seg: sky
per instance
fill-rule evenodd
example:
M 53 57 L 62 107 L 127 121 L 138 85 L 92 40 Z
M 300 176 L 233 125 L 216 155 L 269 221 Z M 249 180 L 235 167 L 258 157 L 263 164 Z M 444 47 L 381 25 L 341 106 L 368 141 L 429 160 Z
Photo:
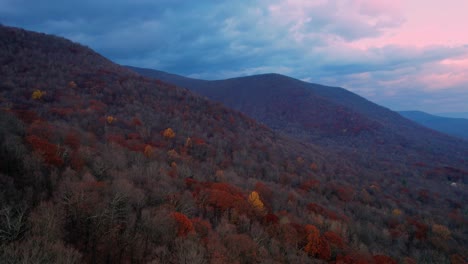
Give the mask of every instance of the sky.
M 156 69 L 191 77 L 205 79 L 220 79 L 272 72 L 283 74 L 310 82 L 343 87 L 372 101 L 394 110 L 420 110 L 432 113 L 455 112 L 468 112 L 468 29 L 467 0 L 238 0 L 234 1 L 214 0 L 67 0 L 0 0 L 0 24 L 62 36 L 90 47 L 113 61 L 120 64 Z

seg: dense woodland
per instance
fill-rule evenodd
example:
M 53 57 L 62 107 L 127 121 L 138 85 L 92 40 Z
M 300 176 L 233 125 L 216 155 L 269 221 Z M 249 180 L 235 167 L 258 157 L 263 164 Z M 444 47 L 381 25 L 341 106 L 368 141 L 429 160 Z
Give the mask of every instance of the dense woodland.
M 297 139 L 330 149 L 345 155 L 364 166 L 378 170 L 392 169 L 397 174 L 412 174 L 421 165 L 427 169 L 442 169 L 446 167 L 468 170 L 468 141 L 456 139 L 414 123 L 395 112 L 371 102 L 340 87 L 331 87 L 302 81 L 279 74 L 266 74 L 211 81 L 194 79 L 149 69 L 127 67 L 143 75 L 155 78 L 187 88 L 212 100 L 221 102 L 227 106 L 242 112 L 276 131 Z M 468 178 L 464 183 L 468 183 Z
M 5 263 L 408 263 L 466 263 L 468 239 L 468 207 L 465 183 L 467 172 L 462 168 L 419 165 L 400 173 L 387 167 L 364 166 L 330 148 L 304 143 L 282 136 L 245 115 L 170 84 L 144 77 L 111 62 L 87 48 L 58 37 L 0 26 L 0 262 Z

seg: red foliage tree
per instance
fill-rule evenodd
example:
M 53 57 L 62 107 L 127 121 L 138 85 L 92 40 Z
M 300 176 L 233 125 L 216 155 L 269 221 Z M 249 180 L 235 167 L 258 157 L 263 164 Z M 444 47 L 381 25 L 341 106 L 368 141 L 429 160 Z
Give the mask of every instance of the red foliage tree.
M 310 169 L 315 172 L 318 171 L 318 167 L 317 163 L 314 162 L 310 164 Z
M 347 218 L 346 216 L 337 214 L 337 213 L 327 209 L 315 203 L 311 203 L 307 205 L 307 209 L 312 212 L 316 214 L 318 214 L 331 219 L 334 220 L 347 220 Z
M 197 146 L 204 145 L 206 144 L 205 140 L 204 140 L 201 138 L 196 137 L 192 137 L 191 140 L 192 144 Z
M 139 118 L 135 117 L 132 119 L 132 125 L 137 126 L 142 126 L 143 124 L 141 120 Z
M 240 260 L 240 263 L 257 263 L 257 252 L 258 246 L 248 235 L 244 234 L 233 234 L 227 236 L 225 240 L 226 246 L 229 250 L 228 253 L 230 256 L 231 262 Z
M 403 264 L 417 264 L 417 261 L 415 259 L 408 257 L 404 257 L 403 260 Z M 454 263 L 453 261 L 450 263 L 455 264 L 463 264 L 461 263 Z
M 94 100 L 90 100 L 89 104 L 89 108 L 93 111 L 100 113 L 104 113 L 107 108 L 107 105 L 104 103 L 100 101 Z
M 467 262 L 464 257 L 458 254 L 452 254 L 450 257 L 451 264 L 466 264 Z
M 348 186 L 336 186 L 334 189 L 335 194 L 336 194 L 339 199 L 345 202 L 348 202 L 352 200 L 354 196 L 354 190 L 352 187 Z
M 50 109 L 49 108 L 49 113 L 56 115 L 63 118 L 68 116 L 74 113 L 73 109 L 71 108 L 64 108 L 54 107 Z
M 374 255 L 373 258 L 374 262 L 380 264 L 397 264 L 397 261 L 396 261 L 390 257 L 389 257 L 385 255 Z
M 255 191 L 257 191 L 262 199 L 263 202 L 266 208 L 269 209 L 271 208 L 271 201 L 273 196 L 273 192 L 268 186 L 261 182 L 257 182 L 255 185 Z
M 192 222 L 187 216 L 181 213 L 175 212 L 173 213 L 172 214 L 173 219 L 174 218 L 177 223 L 177 229 L 178 227 L 177 235 L 180 236 L 186 236 L 190 233 L 194 231 L 194 228 Z
M 195 232 L 203 238 L 205 238 L 208 236 L 212 229 L 211 224 L 207 221 L 201 218 L 196 218 L 192 219 L 192 224 L 195 231 Z
M 308 180 L 302 183 L 299 188 L 304 191 L 308 192 L 320 186 L 320 182 L 318 180 L 310 179 L 312 180 Z
M 127 147 L 127 143 L 124 136 L 123 135 L 113 134 L 108 134 L 106 138 L 108 142 L 112 142 L 117 144 L 121 146 Z
M 75 131 L 69 131 L 66 135 L 64 141 L 65 144 L 69 146 L 73 149 L 75 150 L 79 148 L 80 144 L 80 139 L 78 133 Z
M 59 147 L 56 145 L 51 143 L 45 139 L 39 137 L 34 135 L 31 135 L 26 137 L 26 141 L 33 147 L 33 149 L 41 154 L 47 164 L 56 166 L 60 166 L 64 163 L 62 159 L 59 155 L 60 151 Z
M 77 171 L 81 171 L 85 164 L 85 162 L 81 156 L 78 151 L 73 151 L 71 155 L 71 162 L 70 160 L 71 166 L 72 168 Z
M 320 236 L 318 245 L 318 249 L 317 256 L 321 259 L 325 260 L 329 260 L 331 257 L 331 248 L 326 238 L 322 236 Z
M 140 140 L 141 138 L 140 134 L 136 133 L 128 133 L 127 135 L 127 139 L 132 140 Z
M 301 233 L 294 225 L 295 224 L 285 224 L 283 225 L 279 225 L 278 227 L 274 227 L 274 230 L 270 230 L 273 231 L 277 231 L 280 239 L 282 241 L 286 244 L 290 245 L 294 247 L 299 248 L 299 245 L 302 245 L 304 240 L 305 240 L 304 236 L 308 235 L 303 230 L 300 230 L 304 232 Z
M 339 235 L 332 231 L 328 231 L 323 234 L 324 239 L 325 239 L 331 244 L 339 248 L 343 248 L 344 244 L 343 240 Z
M 414 226 L 415 230 L 414 235 L 415 238 L 419 240 L 425 240 L 427 237 L 427 233 L 429 229 L 429 226 L 416 220 L 417 219 L 409 218 L 408 217 L 407 221 L 410 225 Z
M 279 218 L 274 214 L 268 213 L 270 214 L 266 214 L 263 218 L 263 223 L 267 225 L 275 225 L 279 223 Z
M 307 205 L 307 209 L 314 213 L 319 214 L 323 214 L 326 210 L 325 208 L 315 203 L 310 203 Z
M 214 183 L 209 186 L 208 193 L 208 198 L 207 200 L 208 204 L 214 207 L 222 212 L 227 211 L 234 208 L 241 212 L 247 211 L 250 207 L 246 199 L 242 193 L 238 188 L 233 186 L 226 183 Z
M 28 127 L 27 132 L 30 135 L 34 135 L 45 139 L 50 140 L 55 131 L 55 128 L 51 125 L 45 121 L 41 120 L 36 120 Z
M 335 264 L 368 264 L 372 263 L 368 258 L 362 255 L 353 254 L 349 254 L 344 256 L 340 255 L 337 256 Z
M 39 119 L 39 117 L 36 112 L 28 110 L 13 110 L 13 113 L 20 119 L 26 123 L 30 124 Z

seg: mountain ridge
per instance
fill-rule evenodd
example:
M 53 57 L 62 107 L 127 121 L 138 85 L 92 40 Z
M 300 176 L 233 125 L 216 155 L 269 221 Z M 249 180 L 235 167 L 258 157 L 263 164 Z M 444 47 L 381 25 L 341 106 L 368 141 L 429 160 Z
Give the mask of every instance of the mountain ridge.
M 149 77 L 160 78 L 191 90 L 242 112 L 276 130 L 297 138 L 325 146 L 333 146 L 351 152 L 355 149 L 362 151 L 376 150 L 373 152 L 388 153 L 380 159 L 387 159 L 391 152 L 400 155 L 402 150 L 409 159 L 415 155 L 424 155 L 435 150 L 431 145 L 437 145 L 445 150 L 428 155 L 434 163 L 442 157 L 444 161 L 450 163 L 452 155 L 446 156 L 450 153 L 464 160 L 461 164 L 466 167 L 468 163 L 468 144 L 463 140 L 450 137 L 415 123 L 388 109 L 380 106 L 342 88 L 308 83 L 278 74 L 269 74 L 209 81 L 193 79 L 165 73 L 159 71 L 153 72 L 136 68 L 130 68 Z M 410 162 L 420 162 L 415 159 Z

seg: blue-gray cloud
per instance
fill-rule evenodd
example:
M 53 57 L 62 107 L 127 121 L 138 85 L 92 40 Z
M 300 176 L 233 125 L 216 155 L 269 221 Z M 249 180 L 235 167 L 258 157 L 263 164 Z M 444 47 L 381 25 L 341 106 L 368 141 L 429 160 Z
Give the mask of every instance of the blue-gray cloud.
M 441 91 L 427 90 L 421 75 L 442 73 L 448 69 L 440 67 L 440 60 L 462 57 L 468 55 L 468 46 L 450 47 L 439 46 L 420 49 L 396 46 L 386 46 L 361 50 L 347 44 L 363 39 L 380 36 L 387 28 L 397 27 L 405 21 L 398 13 L 376 13 L 372 10 L 352 7 L 352 1 L 269 1 L 265 0 L 249 1 L 245 0 L 231 1 L 202 0 L 198 1 L 170 0 L 85 0 L 77 1 L 47 0 L 0 0 L 0 23 L 63 36 L 91 47 L 117 63 L 158 69 L 198 78 L 217 79 L 269 72 L 277 72 L 301 79 L 332 85 L 342 86 L 379 103 L 395 109 L 409 109 L 416 105 L 419 109 L 439 111 L 468 111 L 468 105 L 461 103 L 468 100 L 467 83 L 455 83 Z M 434 103 L 433 98 L 440 98 L 439 103 Z M 448 103 L 453 97 L 456 102 Z M 408 98 L 413 98 L 410 104 Z

